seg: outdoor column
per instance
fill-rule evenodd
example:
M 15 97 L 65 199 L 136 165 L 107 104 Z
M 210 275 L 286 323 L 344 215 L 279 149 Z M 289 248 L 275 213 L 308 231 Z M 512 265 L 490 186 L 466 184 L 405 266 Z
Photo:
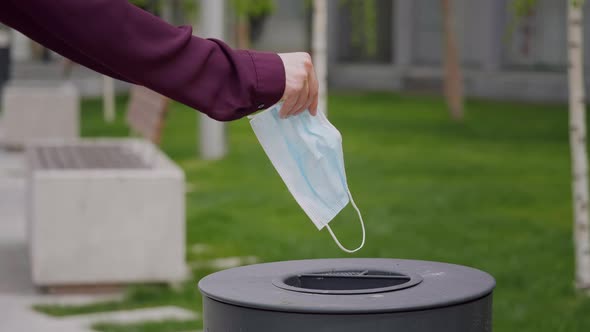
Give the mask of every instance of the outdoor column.
M 116 116 L 115 95 L 115 81 L 113 78 L 103 74 L 103 87 L 102 85 L 103 93 L 103 116 L 105 121 L 110 123 L 114 121 Z
M 200 135 L 199 142 L 201 158 L 208 160 L 219 159 L 225 156 L 227 152 L 227 147 L 225 131 L 225 127 L 223 123 L 210 118 L 206 115 L 200 112 L 199 119 L 199 131 Z M 224 7 L 225 1 L 221 0 L 201 0 L 200 15 L 200 27 L 199 36 L 207 38 L 217 38 L 223 40 L 224 34 Z
M 16 30 L 11 29 L 11 56 L 13 60 L 17 61 L 21 61 L 30 60 L 32 55 L 31 54 L 31 43 L 28 37 L 27 37 Z
M 502 61 L 503 37 L 505 22 L 505 18 L 506 0 L 478 0 L 478 12 L 476 14 L 481 20 L 479 25 L 480 35 L 477 48 L 481 49 L 480 58 L 481 69 L 488 72 L 496 71 L 500 69 Z
M 393 7 L 394 27 L 394 40 L 392 43 L 394 58 L 394 63 L 396 67 L 403 68 L 409 67 L 412 63 L 412 56 L 414 33 L 413 35 L 414 21 L 414 0 L 396 0 Z

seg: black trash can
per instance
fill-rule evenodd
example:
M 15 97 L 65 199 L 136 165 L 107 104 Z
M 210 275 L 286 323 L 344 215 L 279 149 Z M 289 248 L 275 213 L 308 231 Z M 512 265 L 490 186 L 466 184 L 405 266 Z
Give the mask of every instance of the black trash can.
M 202 279 L 198 284 L 203 297 L 204 331 L 209 332 L 299 332 L 303 331 L 372 332 L 398 331 L 409 332 L 486 332 L 492 330 L 492 294 L 495 284 L 493 277 L 479 270 L 457 265 L 425 261 L 389 259 L 319 259 L 270 263 L 245 266 L 214 273 Z

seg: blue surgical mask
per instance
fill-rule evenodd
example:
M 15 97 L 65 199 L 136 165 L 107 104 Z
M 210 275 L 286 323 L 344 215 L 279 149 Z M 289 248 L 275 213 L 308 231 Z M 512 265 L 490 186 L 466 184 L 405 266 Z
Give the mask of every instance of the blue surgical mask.
M 354 253 L 363 247 L 365 240 L 365 230 L 362 216 L 353 199 L 348 188 L 345 171 L 342 146 L 342 137 L 340 133 L 328 120 L 322 112 L 318 112 L 317 116 L 313 116 L 307 111 L 281 120 L 279 115 L 280 103 L 266 110 L 250 117 L 250 123 L 259 141 L 270 160 L 291 193 L 300 206 L 319 230 L 326 227 L 336 243 L 344 252 Z M 357 213 L 361 223 L 362 231 L 362 241 L 359 247 L 353 250 L 347 249 L 340 243 L 328 224 L 350 201 Z

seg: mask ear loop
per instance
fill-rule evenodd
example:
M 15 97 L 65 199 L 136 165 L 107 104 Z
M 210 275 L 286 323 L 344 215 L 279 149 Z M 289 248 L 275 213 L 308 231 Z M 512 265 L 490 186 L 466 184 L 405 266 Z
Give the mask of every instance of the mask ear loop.
M 337 238 L 336 236 L 331 229 L 329 225 L 325 225 L 333 239 L 340 249 L 348 253 L 354 253 L 361 249 L 364 245 L 366 236 L 364 222 L 360 211 L 356 205 L 353 199 L 349 189 L 347 187 L 348 191 L 348 195 L 350 199 L 351 203 L 353 207 L 356 211 L 358 215 L 362 230 L 362 240 L 360 245 L 355 249 L 351 250 L 344 247 Z

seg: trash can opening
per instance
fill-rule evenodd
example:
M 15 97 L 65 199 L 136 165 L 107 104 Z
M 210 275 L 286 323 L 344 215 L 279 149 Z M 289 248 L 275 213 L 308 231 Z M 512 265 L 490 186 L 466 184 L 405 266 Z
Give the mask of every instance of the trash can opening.
M 338 270 L 330 270 L 307 272 L 294 275 L 289 275 L 273 280 L 273 284 L 278 287 L 286 290 L 306 293 L 321 294 L 363 294 L 389 292 L 408 288 L 419 284 L 422 280 L 421 276 L 414 274 L 395 271 L 377 270 L 355 270 L 351 269 L 345 270 L 340 269 Z

